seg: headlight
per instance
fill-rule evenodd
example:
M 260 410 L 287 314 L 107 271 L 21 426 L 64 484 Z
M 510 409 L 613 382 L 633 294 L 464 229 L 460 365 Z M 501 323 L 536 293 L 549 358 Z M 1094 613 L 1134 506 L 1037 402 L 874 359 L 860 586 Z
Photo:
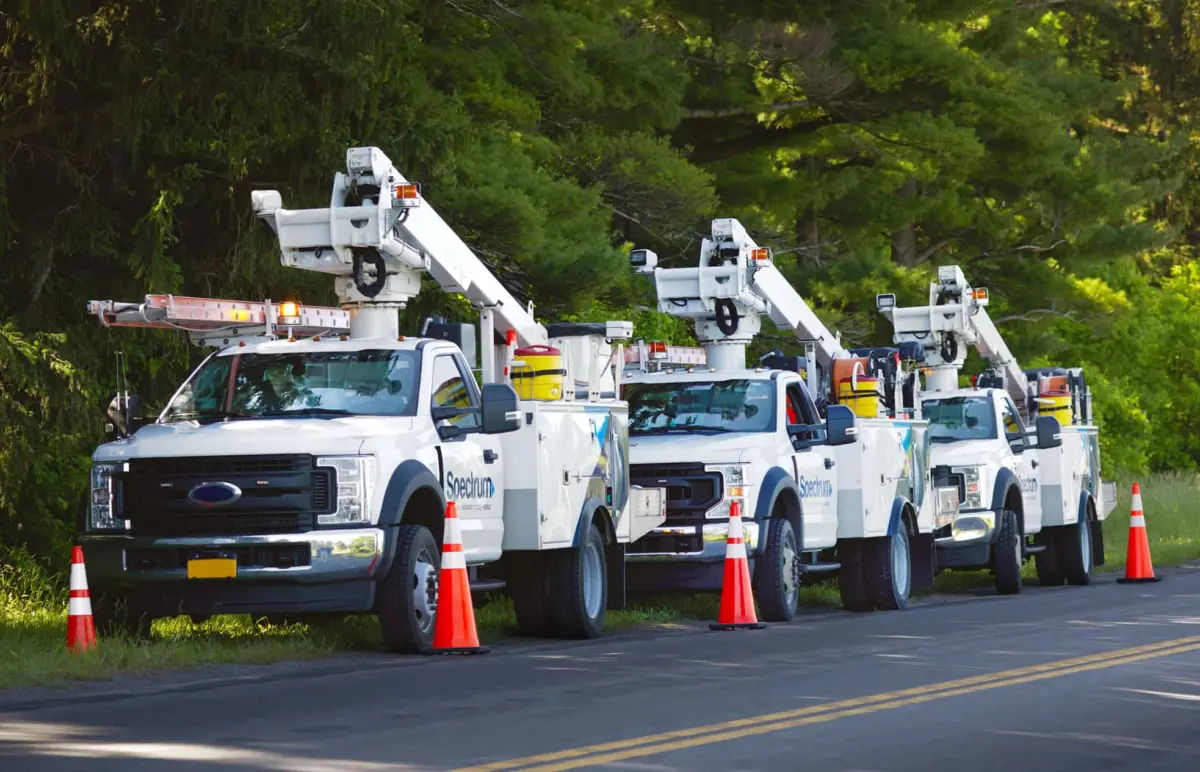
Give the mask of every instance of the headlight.
M 719 473 L 723 480 L 723 488 L 721 501 L 706 512 L 706 518 L 713 519 L 727 519 L 730 515 L 730 508 L 733 501 L 738 501 L 740 513 L 743 518 L 748 517 L 747 506 L 749 487 L 745 482 L 745 464 L 733 464 L 731 465 L 718 465 L 706 466 L 706 471 Z
M 316 462 L 317 466 L 335 469 L 336 501 L 337 506 L 334 514 L 318 515 L 318 525 L 365 525 L 374 523 L 376 519 L 371 510 L 371 498 L 374 486 L 375 470 L 374 458 L 370 456 L 319 457 Z
M 91 469 L 88 527 L 92 531 L 125 530 L 126 522 L 122 519 L 117 519 L 113 474 L 121 470 L 121 464 L 111 463 L 94 463 Z
M 962 473 L 964 477 L 965 497 L 962 505 L 962 509 L 983 509 L 983 490 L 986 480 L 979 466 L 953 468 L 954 473 Z

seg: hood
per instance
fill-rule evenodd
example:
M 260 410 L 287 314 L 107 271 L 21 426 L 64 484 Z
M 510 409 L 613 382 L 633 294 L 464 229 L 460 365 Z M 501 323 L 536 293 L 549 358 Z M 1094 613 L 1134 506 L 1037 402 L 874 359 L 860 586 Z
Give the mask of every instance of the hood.
M 773 433 L 764 432 L 728 434 L 680 434 L 637 436 L 630 436 L 630 462 L 635 464 L 696 462 L 708 464 L 724 464 L 740 462 L 755 449 L 773 444 L 775 437 Z
M 954 467 L 966 466 L 995 465 L 1003 452 L 994 441 L 963 441 L 951 443 L 933 443 L 931 450 L 931 461 L 934 466 L 941 465 L 948 465 Z
M 160 457 L 251 455 L 302 453 L 328 455 L 356 455 L 366 441 L 381 436 L 394 436 L 412 428 L 412 419 L 358 416 L 337 418 L 306 417 L 239 420 L 201 425 L 193 421 L 146 425 L 129 438 L 101 445 L 93 455 L 96 461 Z

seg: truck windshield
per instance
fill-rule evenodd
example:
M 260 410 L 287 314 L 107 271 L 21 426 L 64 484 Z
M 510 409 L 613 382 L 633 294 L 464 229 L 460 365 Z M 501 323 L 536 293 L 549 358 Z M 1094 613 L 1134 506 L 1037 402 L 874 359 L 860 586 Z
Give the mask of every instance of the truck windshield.
M 993 408 L 989 399 L 982 397 L 951 397 L 953 398 L 930 399 L 922 400 L 922 416 L 929 421 L 929 435 L 932 442 L 953 442 L 965 440 L 980 440 L 995 439 L 997 435 Z
M 415 414 L 420 361 L 416 351 L 372 350 L 357 351 L 297 352 L 265 354 L 243 354 L 213 357 L 197 370 L 168 406 L 162 421 L 240 419 L 281 416 L 327 416 L 350 415 L 407 416 Z
M 632 383 L 624 386 L 623 397 L 629 403 L 630 435 L 642 435 L 673 433 L 771 432 L 775 427 L 775 396 L 772 382 L 763 380 L 734 379 L 730 380 L 662 383 Z

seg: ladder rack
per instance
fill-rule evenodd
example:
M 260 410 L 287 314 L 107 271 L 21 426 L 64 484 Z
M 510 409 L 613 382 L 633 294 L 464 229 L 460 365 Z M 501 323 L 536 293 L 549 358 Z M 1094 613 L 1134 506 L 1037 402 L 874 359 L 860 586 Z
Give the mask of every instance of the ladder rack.
M 175 329 L 186 331 L 194 344 L 221 347 L 243 341 L 281 336 L 302 337 L 349 332 L 350 312 L 339 308 L 311 306 L 289 301 L 278 303 L 202 298 L 164 294 L 149 294 L 141 304 L 108 300 L 87 302 L 88 313 L 97 317 L 103 326 Z

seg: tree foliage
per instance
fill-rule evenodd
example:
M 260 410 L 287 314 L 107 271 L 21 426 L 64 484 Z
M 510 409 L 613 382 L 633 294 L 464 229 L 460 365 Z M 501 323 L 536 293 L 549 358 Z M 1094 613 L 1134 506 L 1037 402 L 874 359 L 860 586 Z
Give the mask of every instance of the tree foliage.
M 81 312 L 88 298 L 136 299 L 148 292 L 334 302 L 327 280 L 281 267 L 271 241 L 250 216 L 250 190 L 279 188 L 288 206 L 320 205 L 349 145 L 380 145 L 513 292 L 546 319 L 628 318 L 642 335 L 689 343 L 689 325 L 653 312 L 647 286 L 624 267 L 630 245 L 653 247 L 668 265 L 690 264 L 711 216 L 739 216 L 821 314 L 850 343 L 885 342 L 891 337 L 872 300 L 882 290 L 919 303 L 936 265 L 954 262 L 993 293 L 993 313 L 1023 364 L 1084 365 L 1094 386 L 1108 464 L 1132 469 L 1196 467 L 1200 443 L 1187 429 L 1200 406 L 1195 357 L 1200 279 L 1193 264 L 1198 148 L 1190 128 L 1200 91 L 1200 9 L 1190 0 L 1144 0 L 998 3 L 982 0 L 746 0 L 431 0 L 17 0 L 0 11 L 0 412 L 0 540 L 49 550 L 66 532 L 115 378 L 112 354 L 122 349 L 144 399 L 161 404 L 199 356 L 181 338 L 160 332 L 106 331 Z M 431 284 L 402 316 L 410 330 L 431 312 L 466 319 L 470 309 Z M 794 345 L 783 335 L 760 339 L 753 352 Z

